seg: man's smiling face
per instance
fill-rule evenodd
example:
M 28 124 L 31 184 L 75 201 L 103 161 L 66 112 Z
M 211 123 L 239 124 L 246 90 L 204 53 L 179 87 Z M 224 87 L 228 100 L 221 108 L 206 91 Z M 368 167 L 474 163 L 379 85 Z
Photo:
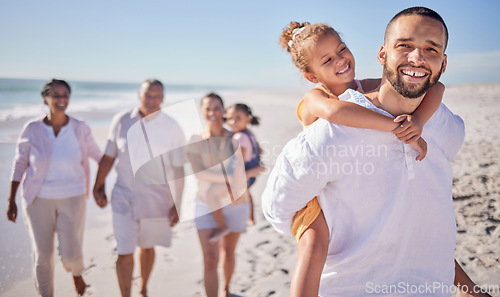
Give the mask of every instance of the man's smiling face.
M 444 52 L 446 44 L 445 30 L 443 25 L 439 22 L 429 17 L 414 15 L 400 17 L 393 23 L 389 29 L 385 43 L 381 48 L 379 52 L 379 62 L 384 65 L 384 75 L 395 90 L 405 98 L 419 98 L 425 94 L 439 79 L 441 74 L 444 73 L 446 66 L 446 56 Z

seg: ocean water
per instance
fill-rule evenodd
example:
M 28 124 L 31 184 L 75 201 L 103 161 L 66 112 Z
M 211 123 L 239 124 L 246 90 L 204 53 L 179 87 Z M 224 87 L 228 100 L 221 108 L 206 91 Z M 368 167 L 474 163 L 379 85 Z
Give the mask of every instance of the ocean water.
M 83 82 L 81 81 L 67 81 L 72 89 L 69 106 L 67 112 L 88 112 L 106 110 L 120 110 L 130 108 L 137 105 L 137 92 L 142 82 L 134 83 Z M 47 113 L 48 109 L 43 103 L 43 99 L 40 93 L 43 85 L 47 82 L 43 80 L 0 78 L 0 122 L 25 118 L 31 118 L 42 115 Z M 188 99 L 198 98 L 207 92 L 214 90 L 219 91 L 224 88 L 205 86 L 173 85 L 165 84 L 165 96 L 164 105 L 175 102 Z

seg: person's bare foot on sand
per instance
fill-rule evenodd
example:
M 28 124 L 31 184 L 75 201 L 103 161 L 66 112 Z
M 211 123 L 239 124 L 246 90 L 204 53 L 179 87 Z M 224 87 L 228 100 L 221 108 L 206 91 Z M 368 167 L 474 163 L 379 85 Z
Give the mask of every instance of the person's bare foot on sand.
M 217 229 L 215 233 L 210 237 L 208 241 L 213 244 L 215 243 L 223 237 L 227 235 L 231 232 L 229 228 L 224 228 L 226 229 Z
M 84 281 L 82 277 L 83 276 L 73 276 L 74 283 L 76 292 L 77 292 L 78 296 L 83 296 L 85 293 L 86 289 L 88 286 Z
M 138 296 L 139 297 L 147 297 L 147 292 L 148 291 L 144 290 L 140 292 Z

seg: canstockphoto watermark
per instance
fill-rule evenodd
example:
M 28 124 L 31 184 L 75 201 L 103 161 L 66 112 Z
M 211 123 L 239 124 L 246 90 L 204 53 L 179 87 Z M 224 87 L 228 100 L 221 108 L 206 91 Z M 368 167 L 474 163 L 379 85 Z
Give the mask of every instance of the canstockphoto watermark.
M 420 294 L 424 295 L 441 294 L 456 294 L 457 292 L 476 293 L 483 293 L 496 294 L 500 292 L 500 285 L 487 285 L 470 287 L 464 286 L 460 284 L 456 285 L 451 285 L 440 282 L 427 282 L 419 284 L 412 284 L 408 282 L 399 282 L 395 284 L 384 284 L 369 282 L 366 285 L 366 293 L 371 294 L 400 294 L 404 295 L 411 294 Z

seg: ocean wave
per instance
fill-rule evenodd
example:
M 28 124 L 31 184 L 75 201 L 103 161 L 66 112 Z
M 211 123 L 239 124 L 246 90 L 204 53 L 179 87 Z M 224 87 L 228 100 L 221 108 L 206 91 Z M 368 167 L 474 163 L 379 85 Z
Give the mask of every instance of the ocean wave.
M 139 104 L 137 96 L 137 92 L 125 92 L 121 93 L 113 92 L 111 93 L 89 94 L 76 94 L 71 96 L 70 102 L 67 111 L 69 113 L 100 111 L 108 111 L 115 112 L 128 109 L 135 107 Z M 48 107 L 42 103 L 26 103 L 24 104 L 19 104 L 6 108 L 0 109 L 0 122 L 28 118 L 32 118 L 45 115 L 48 111 Z M 166 93 L 163 106 L 166 106 L 177 102 L 195 98 L 201 98 L 205 93 L 199 92 Z
M 86 99 L 82 98 L 76 99 L 71 99 L 67 110 L 68 113 L 77 112 L 86 112 L 106 110 L 114 111 L 132 107 L 137 103 L 136 94 L 124 93 L 117 97 L 115 93 L 115 99 L 104 98 L 100 98 Z M 27 118 L 31 118 L 44 115 L 48 113 L 48 106 L 38 103 L 36 104 L 21 104 L 8 108 L 0 109 L 0 121 L 6 121 Z
M 132 108 L 138 105 L 138 93 L 139 84 L 123 83 L 95 82 L 70 82 L 72 90 L 67 112 L 71 113 L 101 111 L 109 111 L 113 112 Z M 45 82 L 41 80 L 18 79 L 0 78 L 0 122 L 41 116 L 48 113 L 48 107 L 44 105 L 40 93 L 41 88 Z M 190 99 L 200 99 L 207 91 L 219 88 L 196 86 L 167 85 L 165 87 L 165 97 L 163 106 Z

